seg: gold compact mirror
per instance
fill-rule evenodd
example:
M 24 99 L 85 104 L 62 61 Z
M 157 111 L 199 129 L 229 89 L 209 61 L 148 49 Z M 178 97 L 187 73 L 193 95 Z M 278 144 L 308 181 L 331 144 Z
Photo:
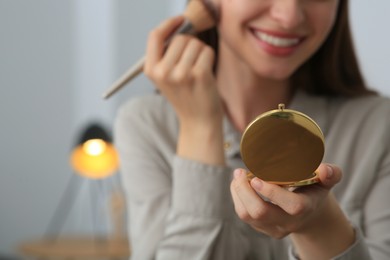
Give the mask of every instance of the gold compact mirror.
M 300 112 L 284 108 L 284 104 L 280 104 L 278 109 L 266 112 L 256 118 L 248 125 L 243 134 L 240 147 L 243 161 L 250 172 L 257 177 L 265 181 L 283 186 L 294 187 L 307 185 L 315 183 L 319 181 L 316 171 L 322 160 L 324 153 L 324 136 L 319 126 L 308 116 Z

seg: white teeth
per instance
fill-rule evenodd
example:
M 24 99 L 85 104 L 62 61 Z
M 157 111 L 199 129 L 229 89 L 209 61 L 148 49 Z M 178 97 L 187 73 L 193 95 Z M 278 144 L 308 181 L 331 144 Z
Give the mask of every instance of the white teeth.
M 297 38 L 292 38 L 286 39 L 288 38 L 282 38 L 274 36 L 260 32 L 255 31 L 255 35 L 261 40 L 271 45 L 278 47 L 289 47 L 295 45 L 299 42 L 299 39 Z

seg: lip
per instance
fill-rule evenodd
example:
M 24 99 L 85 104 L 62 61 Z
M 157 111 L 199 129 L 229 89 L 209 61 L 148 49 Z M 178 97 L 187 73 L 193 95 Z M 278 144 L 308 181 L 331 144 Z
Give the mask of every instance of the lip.
M 250 31 L 255 40 L 257 45 L 263 50 L 267 53 L 274 56 L 288 56 L 294 53 L 299 47 L 305 38 L 299 35 L 280 32 L 261 29 L 250 28 Z M 259 38 L 258 34 L 266 35 L 270 37 L 274 37 L 278 39 L 278 41 L 282 41 L 286 42 L 290 41 L 291 42 L 284 47 L 282 43 L 279 47 L 270 43 Z

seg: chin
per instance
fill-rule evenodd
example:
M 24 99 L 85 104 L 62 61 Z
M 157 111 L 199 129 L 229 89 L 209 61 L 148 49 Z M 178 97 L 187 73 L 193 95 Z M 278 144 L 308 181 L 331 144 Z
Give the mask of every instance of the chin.
M 257 74 L 261 77 L 262 77 L 273 80 L 282 81 L 287 80 L 292 76 L 295 71 L 296 70 L 288 69 L 285 70 L 281 69 L 274 69 L 272 70 L 266 70 L 258 71 Z

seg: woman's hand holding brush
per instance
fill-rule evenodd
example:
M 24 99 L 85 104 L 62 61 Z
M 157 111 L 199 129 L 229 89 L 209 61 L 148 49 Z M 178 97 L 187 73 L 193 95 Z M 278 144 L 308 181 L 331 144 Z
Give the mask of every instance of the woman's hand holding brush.
M 185 18 L 180 26 L 169 35 L 165 41 L 166 46 L 168 44 L 173 36 L 177 34 L 194 34 L 208 29 L 214 27 L 218 20 L 218 11 L 215 7 L 211 0 L 191 0 L 188 5 L 183 15 Z M 103 95 L 103 98 L 107 99 L 108 98 L 127 84 L 131 80 L 143 71 L 143 67 L 145 62 L 145 57 L 142 57 L 124 74 L 115 82 L 112 85 Z

